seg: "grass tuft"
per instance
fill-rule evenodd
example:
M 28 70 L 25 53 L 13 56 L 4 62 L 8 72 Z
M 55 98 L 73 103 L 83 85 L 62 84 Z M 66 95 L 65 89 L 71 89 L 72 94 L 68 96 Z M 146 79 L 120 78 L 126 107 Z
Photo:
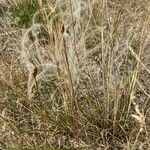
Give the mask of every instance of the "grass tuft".
M 150 97 L 150 73 L 149 62 L 150 58 L 149 41 L 150 5 L 148 0 L 143 1 L 131 0 L 124 1 L 90 0 L 43 0 L 28 0 L 24 1 L 18 0 L 4 0 L 0 2 L 0 86 L 0 149 L 70 149 L 88 149 L 86 150 L 95 149 L 123 149 L 127 150 L 146 149 L 150 149 L 150 121 L 149 117 Z

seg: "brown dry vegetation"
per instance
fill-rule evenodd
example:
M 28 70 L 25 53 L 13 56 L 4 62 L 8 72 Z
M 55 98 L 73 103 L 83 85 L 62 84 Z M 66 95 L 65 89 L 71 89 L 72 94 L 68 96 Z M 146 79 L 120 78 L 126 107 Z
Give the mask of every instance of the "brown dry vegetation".
M 150 0 L 48 0 L 29 1 L 34 2 L 32 6 L 27 5 L 27 1 L 19 0 L 1 0 L 0 3 L 0 149 L 63 149 L 112 150 L 146 150 L 150 149 L 150 62 Z

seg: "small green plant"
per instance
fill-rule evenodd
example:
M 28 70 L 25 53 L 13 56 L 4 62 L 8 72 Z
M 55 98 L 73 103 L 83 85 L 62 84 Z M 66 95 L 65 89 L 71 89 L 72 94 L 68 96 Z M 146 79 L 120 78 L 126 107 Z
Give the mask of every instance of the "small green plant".
M 58 7 L 55 7 L 54 10 L 51 10 L 51 9 L 48 5 L 46 1 L 42 1 L 42 7 L 40 6 L 39 5 L 38 1 L 34 0 L 27 0 L 27 1 L 20 3 L 17 5 L 11 7 L 10 10 L 11 14 L 12 26 L 16 26 L 20 28 L 30 28 L 34 23 L 38 24 L 42 24 L 38 33 L 38 38 L 41 39 L 48 39 L 49 37 L 48 29 L 47 26 L 49 22 L 52 18 L 54 16 L 55 16 L 55 20 L 59 19 L 58 18 L 57 13 L 58 15 L 60 11 Z
M 12 14 L 12 20 L 15 20 L 17 18 L 19 19 L 17 23 L 17 26 L 22 27 L 29 27 L 31 26 L 33 17 L 38 10 L 38 3 L 34 0 L 29 0 L 23 3 L 19 4 L 16 6 L 11 7 L 10 10 Z M 38 14 L 36 17 L 36 21 L 39 22 L 41 22 L 41 18 Z

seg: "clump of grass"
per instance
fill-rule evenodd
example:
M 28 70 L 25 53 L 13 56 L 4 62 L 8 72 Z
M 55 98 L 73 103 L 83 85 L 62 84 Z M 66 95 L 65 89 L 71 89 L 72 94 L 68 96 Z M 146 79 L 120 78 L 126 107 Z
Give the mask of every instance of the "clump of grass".
M 144 80 L 148 80 L 149 72 L 147 56 L 145 54 L 150 49 L 147 49 L 149 42 L 149 14 L 148 1 L 139 2 L 135 0 L 129 1 L 115 1 L 113 2 L 96 0 L 92 1 L 71 0 L 43 1 L 37 0 L 11 4 L 10 11 L 13 18 L 19 17 L 19 21 L 14 24 L 4 16 L 1 20 L 3 25 L 0 31 L 1 37 L 7 39 L 7 42 L 2 44 L 7 48 L 12 50 L 7 52 L 2 51 L 0 57 L 1 74 L 0 79 L 0 95 L 2 106 L 0 106 L 0 120 L 1 118 L 0 129 L 1 136 L 0 145 L 3 149 L 13 148 L 18 149 L 24 148 L 31 149 L 115 149 L 126 149 L 131 150 L 142 148 L 149 149 L 149 105 L 150 107 L 149 99 L 150 97 L 148 91 L 149 87 Z M 15 28 L 18 32 L 11 32 Z M 38 33 L 43 31 L 42 37 Z

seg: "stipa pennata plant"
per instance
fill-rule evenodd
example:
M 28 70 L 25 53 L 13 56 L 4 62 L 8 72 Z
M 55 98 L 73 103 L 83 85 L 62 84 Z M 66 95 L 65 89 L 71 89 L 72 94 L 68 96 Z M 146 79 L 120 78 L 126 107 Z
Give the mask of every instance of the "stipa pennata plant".
M 149 95 L 146 89 L 149 86 L 144 86 L 140 76 L 144 73 L 150 73 L 146 63 L 144 63 L 146 46 L 149 40 L 148 30 L 147 26 L 149 21 L 147 13 L 147 2 L 135 1 L 113 1 L 115 2 L 94 0 L 94 1 L 69 0 L 45 1 L 40 0 L 36 1 L 29 1 L 21 3 L 16 7 L 11 7 L 16 14 L 15 18 L 20 15 L 19 22 L 11 23 L 10 28 L 17 28 L 21 33 L 18 46 L 14 47 L 18 54 L 17 73 L 12 70 L 15 57 L 6 63 L 6 57 L 2 56 L 1 75 L 0 81 L 3 83 L 0 90 L 3 94 L 2 88 L 7 87 L 9 91 L 4 99 L 7 103 L 6 108 L 2 112 L 2 118 L 8 118 L 8 122 L 15 127 L 7 130 L 7 123 L 3 123 L 2 127 L 5 133 L 9 133 L 8 139 L 13 146 L 22 147 L 23 144 L 29 147 L 38 147 L 71 148 L 78 148 L 83 147 L 89 149 L 94 149 L 98 148 L 103 149 L 136 149 L 141 141 L 149 142 L 142 135 L 147 134 L 148 130 L 147 118 L 149 102 Z M 17 84 L 13 84 L 9 77 L 12 72 L 14 77 L 22 77 L 22 79 L 18 78 Z M 137 96 L 141 96 L 136 103 L 133 100 L 133 95 Z M 31 10 L 27 11 L 25 8 L 29 6 Z

